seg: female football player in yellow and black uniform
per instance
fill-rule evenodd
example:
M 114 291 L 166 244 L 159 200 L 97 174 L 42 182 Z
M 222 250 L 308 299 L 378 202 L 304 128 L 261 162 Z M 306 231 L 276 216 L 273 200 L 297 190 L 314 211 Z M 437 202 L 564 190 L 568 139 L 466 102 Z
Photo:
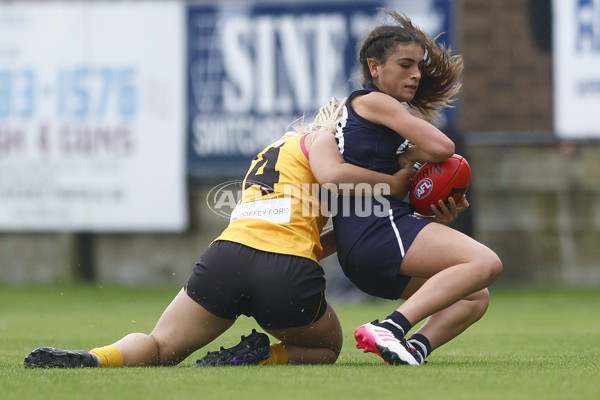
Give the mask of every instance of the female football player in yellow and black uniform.
M 197 362 L 197 366 L 216 365 L 305 363 L 334 363 L 342 347 L 342 333 L 337 316 L 325 299 L 324 271 L 317 261 L 335 251 L 334 236 L 327 232 L 320 238 L 326 219 L 321 208 L 319 184 L 361 184 L 375 189 L 382 183 L 390 190 L 386 194 L 404 197 L 409 187 L 409 168 L 392 175 L 367 170 L 344 162 L 331 132 L 339 118 L 340 107 L 331 103 L 321 109 L 316 119 L 299 134 L 291 133 L 269 146 L 254 158 L 245 179 L 241 203 L 234 209 L 230 224 L 201 257 L 187 283 L 166 309 L 151 334 L 131 333 L 113 344 L 88 351 L 68 350 L 44 347 L 32 351 L 25 359 L 25 367 L 71 367 L 175 365 L 212 341 L 232 326 L 239 315 L 252 316 L 261 327 L 281 342 L 270 346 L 267 335 L 255 331 L 235 347 L 211 353 Z

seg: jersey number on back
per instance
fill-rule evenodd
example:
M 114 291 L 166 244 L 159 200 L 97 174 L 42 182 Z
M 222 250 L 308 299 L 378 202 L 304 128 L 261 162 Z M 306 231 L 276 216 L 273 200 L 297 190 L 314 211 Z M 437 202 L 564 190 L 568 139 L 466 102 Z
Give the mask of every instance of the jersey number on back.
M 249 172 L 246 177 L 244 184 L 244 190 L 248 189 L 249 187 L 260 183 L 262 195 L 265 195 L 274 191 L 274 185 L 279 181 L 280 173 L 275 168 L 279 155 L 281 146 L 284 144 L 282 143 L 278 146 L 269 148 L 259 156 L 260 158 Z

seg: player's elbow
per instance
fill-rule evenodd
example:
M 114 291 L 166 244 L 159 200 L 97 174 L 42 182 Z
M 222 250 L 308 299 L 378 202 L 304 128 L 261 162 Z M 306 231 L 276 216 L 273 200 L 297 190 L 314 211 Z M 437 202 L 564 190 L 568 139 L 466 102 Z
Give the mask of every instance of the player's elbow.
M 432 158 L 431 162 L 441 162 L 449 158 L 455 154 L 455 145 L 452 141 L 448 139 L 447 141 L 441 142 L 434 146 L 430 149 L 429 153 Z

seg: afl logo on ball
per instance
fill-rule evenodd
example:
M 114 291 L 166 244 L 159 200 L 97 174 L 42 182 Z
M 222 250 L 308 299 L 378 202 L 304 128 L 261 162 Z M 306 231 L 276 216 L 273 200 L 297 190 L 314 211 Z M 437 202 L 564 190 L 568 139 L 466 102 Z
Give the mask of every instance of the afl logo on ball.
M 423 199 L 427 197 L 431 192 L 433 188 L 433 183 L 431 179 L 427 178 L 425 178 L 418 183 L 414 190 L 414 194 L 417 199 Z

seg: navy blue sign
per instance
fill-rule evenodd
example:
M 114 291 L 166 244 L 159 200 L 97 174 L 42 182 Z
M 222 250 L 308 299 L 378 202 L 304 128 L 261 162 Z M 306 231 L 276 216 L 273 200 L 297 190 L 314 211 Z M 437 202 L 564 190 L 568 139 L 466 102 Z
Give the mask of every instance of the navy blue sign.
M 188 63 L 189 69 L 188 92 L 188 163 L 190 174 L 195 177 L 239 176 L 246 170 L 251 158 L 265 146 L 279 138 L 296 120 L 304 115 L 311 121 L 315 111 L 332 97 L 343 98 L 360 86 L 361 78 L 356 56 L 366 34 L 381 22 L 381 16 L 376 8 L 383 7 L 403 12 L 431 35 L 446 31 L 442 39 L 450 43 L 452 20 L 450 0 L 432 1 L 359 2 L 301 3 L 293 2 L 277 4 L 241 3 L 219 3 L 191 6 L 188 10 Z

